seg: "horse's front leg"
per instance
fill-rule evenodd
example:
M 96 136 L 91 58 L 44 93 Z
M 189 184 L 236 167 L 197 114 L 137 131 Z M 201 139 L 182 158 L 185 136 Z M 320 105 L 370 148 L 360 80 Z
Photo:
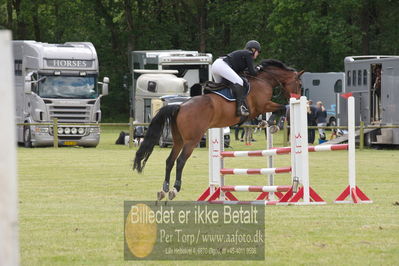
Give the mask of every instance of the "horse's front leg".
M 286 109 L 286 105 L 281 104 L 270 101 L 269 101 L 263 105 L 263 109 L 262 113 L 270 112 L 274 112 L 278 111 L 283 112 L 285 113 Z

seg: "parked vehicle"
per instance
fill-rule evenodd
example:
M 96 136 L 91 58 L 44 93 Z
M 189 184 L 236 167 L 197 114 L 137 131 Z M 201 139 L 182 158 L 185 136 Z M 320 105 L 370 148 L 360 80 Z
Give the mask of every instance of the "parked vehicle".
M 58 141 L 59 145 L 67 146 L 74 145 L 93 147 L 98 145 L 100 137 L 100 129 L 98 124 L 101 119 L 100 98 L 108 94 L 109 77 L 104 77 L 103 82 L 98 82 L 99 76 L 98 58 L 94 46 L 87 42 L 69 42 L 62 44 L 51 44 L 32 41 L 13 41 L 13 46 L 15 70 L 16 123 L 34 123 L 34 125 L 17 126 L 17 139 L 27 147 L 49 146 L 53 145 L 54 135 L 53 126 L 40 124 L 51 123 L 55 117 L 59 123 L 68 123 L 68 125 L 58 125 Z M 102 94 L 99 93 L 97 83 L 102 84 Z
M 337 104 L 339 95 L 334 88 L 338 81 L 342 83 L 345 79 L 345 73 L 341 72 L 334 72 L 318 73 L 306 72 L 301 76 L 301 80 L 303 89 L 303 93 L 307 98 L 312 100 L 314 105 L 318 101 L 322 101 L 327 111 L 327 119 L 328 125 L 332 126 L 337 124 Z
M 383 126 L 390 125 L 399 125 L 399 107 L 398 103 L 399 99 L 399 56 L 373 56 L 349 56 L 344 59 L 346 78 L 345 88 L 346 92 L 351 92 L 355 95 L 356 105 L 356 124 L 362 121 L 367 125 L 379 125 Z M 399 145 L 399 128 L 381 128 L 381 129 L 371 132 L 367 141 L 371 144 L 390 144 Z M 339 112 L 341 116 L 340 118 L 345 125 L 347 121 L 345 115 L 346 111 L 346 105 L 341 103 Z M 340 101 L 345 101 L 341 98 Z
M 150 122 L 154 114 L 154 111 L 160 103 L 159 97 L 169 95 L 190 96 L 190 88 L 196 84 L 211 80 L 210 67 L 212 63 L 212 55 L 208 53 L 200 53 L 196 51 L 172 50 L 156 50 L 154 51 L 131 51 L 131 69 L 133 85 L 131 97 L 132 99 L 131 109 L 133 118 L 141 123 Z

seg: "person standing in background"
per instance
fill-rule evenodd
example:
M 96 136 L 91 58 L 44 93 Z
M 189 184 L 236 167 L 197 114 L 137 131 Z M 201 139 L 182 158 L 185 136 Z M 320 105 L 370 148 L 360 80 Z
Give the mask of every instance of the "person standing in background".
M 320 101 L 318 101 L 316 105 L 316 120 L 318 128 L 319 136 L 320 140 L 325 140 L 326 136 L 325 135 L 324 129 L 319 127 L 323 127 L 327 125 L 326 119 L 327 117 L 327 112 L 322 102 Z
M 248 120 L 242 125 L 246 126 L 244 128 L 244 137 L 245 145 L 252 145 L 253 129 L 252 124 L 252 120 Z
M 317 125 L 316 120 L 316 111 L 317 111 L 316 107 L 312 105 L 312 101 L 310 100 L 309 99 L 307 106 L 307 118 L 308 126 L 315 126 Z M 308 142 L 309 144 L 313 144 L 315 139 L 315 129 L 309 129 L 308 127 Z

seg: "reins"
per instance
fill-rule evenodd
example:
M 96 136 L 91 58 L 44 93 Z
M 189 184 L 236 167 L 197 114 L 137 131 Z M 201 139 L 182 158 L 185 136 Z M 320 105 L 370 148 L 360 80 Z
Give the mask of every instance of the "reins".
M 271 76 L 278 84 L 278 85 L 272 88 L 273 92 L 275 90 L 279 90 L 279 93 L 275 96 L 272 97 L 274 98 L 278 98 L 282 96 L 284 86 L 283 85 L 280 81 L 280 80 L 276 78 L 274 74 L 268 71 L 262 69 L 261 71 L 265 72 Z M 259 80 L 268 84 L 270 83 L 267 80 L 246 74 L 244 74 L 244 76 L 253 78 L 254 79 Z

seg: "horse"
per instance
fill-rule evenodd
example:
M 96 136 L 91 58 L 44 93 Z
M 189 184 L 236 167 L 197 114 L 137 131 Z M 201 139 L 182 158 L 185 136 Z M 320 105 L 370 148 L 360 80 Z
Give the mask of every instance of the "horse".
M 183 169 L 187 160 L 191 155 L 194 149 L 198 144 L 208 128 L 220 128 L 234 125 L 240 122 L 240 117 L 236 116 L 235 102 L 230 102 L 213 93 L 209 93 L 200 96 L 196 96 L 183 103 L 182 105 L 169 105 L 162 107 L 152 120 L 149 126 L 143 141 L 136 153 L 133 165 L 133 169 L 141 173 L 154 147 L 158 143 L 164 127 L 167 123 L 171 125 L 173 140 L 173 147 L 166 161 L 165 177 L 162 189 L 157 195 L 158 200 L 162 200 L 167 193 L 170 200 L 176 197 L 181 188 Z M 280 61 L 272 59 L 262 60 L 259 66 L 260 70 L 256 76 L 247 76 L 250 86 L 250 92 L 247 96 L 247 101 L 250 113 L 248 119 L 252 119 L 266 112 L 274 112 L 280 110 L 285 109 L 285 105 L 279 104 L 271 101 L 273 88 L 279 87 L 280 90 L 287 102 L 292 94 L 300 95 L 301 89 L 300 77 L 304 71 L 298 72 L 295 69 L 288 67 Z M 170 174 L 175 162 L 177 158 L 176 174 L 176 178 L 173 189 L 169 191 Z

